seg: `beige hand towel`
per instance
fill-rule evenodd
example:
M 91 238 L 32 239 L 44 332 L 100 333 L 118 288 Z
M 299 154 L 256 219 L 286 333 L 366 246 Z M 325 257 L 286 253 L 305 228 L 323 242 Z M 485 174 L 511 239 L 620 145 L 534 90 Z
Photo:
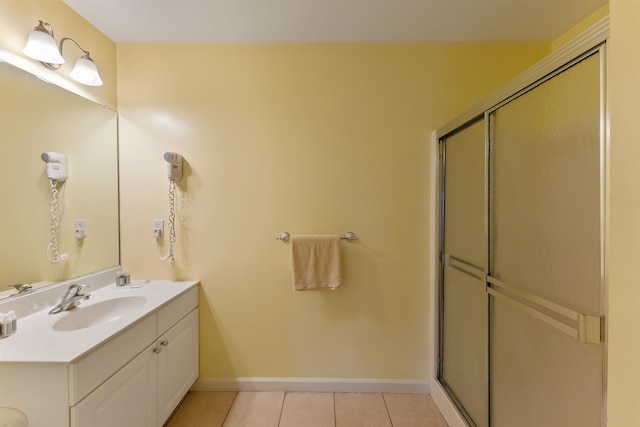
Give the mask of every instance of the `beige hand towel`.
M 340 239 L 339 235 L 294 235 L 290 237 L 291 247 L 291 265 L 294 290 L 308 290 L 328 288 L 335 289 L 339 287 L 341 282 Z

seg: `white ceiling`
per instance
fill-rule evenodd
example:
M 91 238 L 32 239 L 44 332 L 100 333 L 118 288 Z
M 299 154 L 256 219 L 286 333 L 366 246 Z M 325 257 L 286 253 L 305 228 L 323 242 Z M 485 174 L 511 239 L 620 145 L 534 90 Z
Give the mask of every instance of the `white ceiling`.
M 608 0 L 63 0 L 115 42 L 281 42 L 382 41 L 551 41 L 606 3 Z

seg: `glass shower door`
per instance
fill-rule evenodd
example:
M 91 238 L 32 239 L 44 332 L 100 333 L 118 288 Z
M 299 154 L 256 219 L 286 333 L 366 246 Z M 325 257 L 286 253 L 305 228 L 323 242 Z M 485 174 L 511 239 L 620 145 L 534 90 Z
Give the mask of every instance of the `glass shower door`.
M 487 328 L 487 300 L 485 274 L 486 255 L 487 251 L 485 227 L 486 198 L 485 193 L 486 172 L 485 123 L 481 120 L 444 139 L 441 144 L 444 161 L 442 181 L 443 197 L 441 257 L 440 320 L 440 354 L 438 378 L 469 422 L 479 427 L 488 427 Z
M 603 173 L 601 163 L 604 153 L 601 135 L 601 87 L 600 54 L 596 52 L 581 59 L 560 73 L 490 113 L 490 246 L 488 288 L 490 300 L 491 427 L 596 427 L 601 426 L 603 382 L 603 357 L 601 337 L 603 263 L 602 259 Z

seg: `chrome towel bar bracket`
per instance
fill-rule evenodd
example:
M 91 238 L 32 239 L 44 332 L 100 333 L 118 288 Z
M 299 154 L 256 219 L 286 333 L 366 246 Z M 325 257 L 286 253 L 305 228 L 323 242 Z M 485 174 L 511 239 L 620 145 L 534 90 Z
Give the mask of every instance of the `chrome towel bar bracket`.
M 360 239 L 352 232 L 346 232 L 344 236 L 340 237 L 341 240 L 345 240 L 351 242 Z M 275 240 L 279 240 L 283 242 L 288 242 L 290 239 L 290 234 L 287 232 L 281 232 L 279 236 L 275 238 L 277 239 Z

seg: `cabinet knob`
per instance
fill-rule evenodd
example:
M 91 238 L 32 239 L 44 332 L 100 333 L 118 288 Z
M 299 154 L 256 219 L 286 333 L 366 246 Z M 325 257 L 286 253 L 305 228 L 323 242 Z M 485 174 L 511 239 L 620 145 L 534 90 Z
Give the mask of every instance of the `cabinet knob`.
M 162 350 L 162 349 L 161 345 L 157 345 L 153 350 L 153 351 L 155 354 L 159 354 Z
M 161 341 L 160 345 L 161 343 L 161 345 L 166 347 L 167 345 L 168 347 L 169 342 L 166 338 L 165 340 Z

